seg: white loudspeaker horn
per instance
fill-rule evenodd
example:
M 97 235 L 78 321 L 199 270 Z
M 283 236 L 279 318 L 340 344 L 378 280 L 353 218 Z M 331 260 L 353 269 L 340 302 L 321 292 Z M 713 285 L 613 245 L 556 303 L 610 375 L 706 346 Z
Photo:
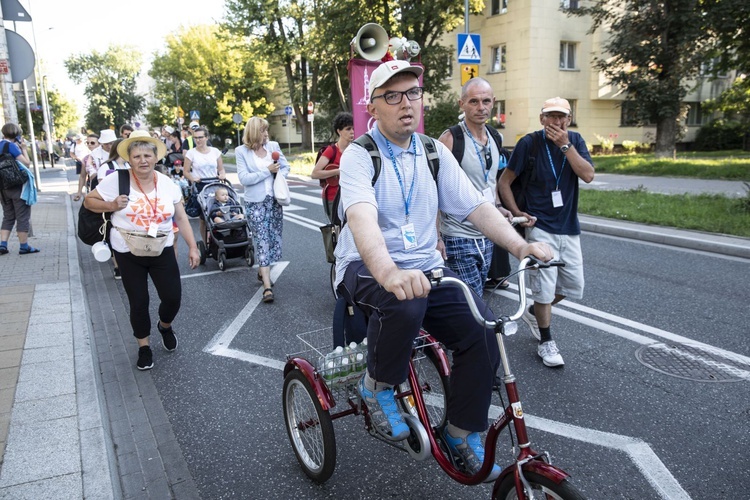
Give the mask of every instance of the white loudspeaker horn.
M 389 47 L 389 40 L 386 30 L 376 23 L 367 23 L 359 29 L 357 34 L 353 39 L 351 44 L 354 49 L 362 58 L 372 61 L 380 61 L 386 54 Z

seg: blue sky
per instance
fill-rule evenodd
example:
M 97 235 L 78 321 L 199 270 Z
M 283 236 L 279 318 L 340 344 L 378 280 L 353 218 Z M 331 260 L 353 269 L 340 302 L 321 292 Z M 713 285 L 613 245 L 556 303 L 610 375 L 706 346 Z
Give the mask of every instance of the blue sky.
M 16 23 L 16 31 L 34 47 L 32 24 L 36 35 L 36 52 L 41 58 L 43 71 L 48 77 L 48 85 L 74 100 L 82 108 L 85 104 L 81 86 L 76 86 L 68 78 L 63 61 L 74 54 L 85 54 L 95 50 L 104 51 L 111 44 L 122 44 L 136 47 L 144 54 L 144 72 L 148 67 L 154 52 L 163 49 L 165 36 L 182 26 L 216 23 L 224 14 L 224 0 L 183 0 L 179 1 L 145 0 L 19 0 L 32 17 L 32 23 Z M 5 28 L 13 30 L 12 22 L 5 22 Z

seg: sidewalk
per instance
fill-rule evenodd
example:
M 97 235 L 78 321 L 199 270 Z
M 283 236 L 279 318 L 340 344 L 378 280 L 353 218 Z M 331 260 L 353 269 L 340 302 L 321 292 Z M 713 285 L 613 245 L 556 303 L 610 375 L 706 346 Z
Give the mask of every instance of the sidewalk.
M 0 499 L 41 499 L 198 498 L 197 489 L 190 476 L 150 374 L 134 377 L 134 350 L 127 344 L 131 339 L 124 305 L 110 302 L 108 288 L 117 289 L 113 281 L 103 279 L 103 266 L 92 266 L 90 256 L 79 256 L 67 173 L 61 168 L 42 170 L 42 191 L 37 204 L 32 209 L 33 245 L 41 249 L 39 254 L 19 256 L 16 235 L 11 236 L 8 255 L 0 256 L 0 318 L 2 342 L 0 350 Z M 648 226 L 581 216 L 583 230 L 750 258 L 750 240 Z

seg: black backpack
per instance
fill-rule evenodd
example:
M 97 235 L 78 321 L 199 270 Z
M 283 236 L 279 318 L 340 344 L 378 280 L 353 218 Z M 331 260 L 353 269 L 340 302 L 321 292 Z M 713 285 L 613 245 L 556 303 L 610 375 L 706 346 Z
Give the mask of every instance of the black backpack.
M 536 179 L 536 173 L 535 169 L 536 163 L 536 157 L 534 155 L 539 149 L 541 142 L 541 132 L 531 132 L 532 142 L 524 169 L 521 173 L 511 184 L 511 189 L 516 204 L 519 210 L 525 212 L 527 208 L 526 197 L 526 193 L 529 182 Z
M 453 146 L 451 152 L 460 165 L 461 164 L 465 148 L 465 138 L 462 126 L 458 124 L 448 128 L 453 137 Z M 486 128 L 490 136 L 495 142 L 499 152 L 505 159 L 507 161 L 510 156 L 508 152 L 502 145 L 502 138 L 495 128 L 490 126 L 485 125 Z
M 109 234 L 111 230 L 111 226 L 110 222 L 111 212 L 98 213 L 88 210 L 82 202 L 79 212 L 77 233 L 80 240 L 85 244 L 91 246 L 98 242 L 103 241 L 109 242 Z M 130 171 L 126 169 L 117 170 L 119 189 L 119 195 L 129 195 L 130 191 Z
M 0 187 L 3 189 L 12 189 L 22 186 L 28 179 L 27 174 L 18 166 L 17 161 L 13 155 L 9 153 L 9 147 L 10 143 L 6 141 L 0 154 Z
M 382 163 L 379 150 L 376 143 L 370 135 L 366 133 L 355 140 L 352 143 L 364 148 L 369 152 L 374 168 L 374 172 L 371 184 L 374 186 L 380 174 Z M 426 153 L 429 168 L 433 178 L 436 183 L 439 169 L 439 157 L 434 139 L 422 134 L 418 134 Z M 336 226 L 343 227 L 344 223 L 338 216 L 338 207 L 340 203 L 340 194 L 341 190 L 339 189 L 333 202 L 332 209 L 332 223 Z

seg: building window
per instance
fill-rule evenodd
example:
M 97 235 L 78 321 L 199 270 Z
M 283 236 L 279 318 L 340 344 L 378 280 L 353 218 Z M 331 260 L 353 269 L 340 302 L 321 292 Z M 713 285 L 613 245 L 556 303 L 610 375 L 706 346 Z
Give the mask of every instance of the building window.
M 444 77 L 445 79 L 449 79 L 453 77 L 453 62 L 452 57 L 451 55 L 447 55 L 445 61 L 445 66 Z
M 711 77 L 715 76 L 717 78 L 726 78 L 729 76 L 725 73 L 721 73 L 717 72 L 715 68 L 717 67 L 720 62 L 720 58 L 715 58 L 705 62 L 701 63 L 700 68 L 700 75 L 704 77 Z M 715 71 L 718 74 L 714 75 Z
M 687 126 L 701 126 L 707 122 L 707 118 L 702 111 L 702 107 L 700 102 L 687 102 L 685 103 L 688 107 L 688 112 L 686 122 Z
M 579 4 L 578 0 L 561 0 L 561 8 L 565 10 L 573 10 L 578 9 L 579 5 Z
M 575 99 L 566 98 L 568 101 L 570 105 L 571 109 L 571 117 L 572 117 L 571 121 L 570 126 L 575 127 L 577 126 L 577 100 Z
M 560 58 L 559 65 L 560 69 L 564 69 L 569 70 L 576 69 L 576 43 L 570 42 L 560 42 Z
M 491 52 L 491 60 L 490 73 L 496 73 L 506 71 L 506 45 L 503 44 L 498 46 L 492 47 Z
M 496 15 L 503 14 L 507 12 L 508 0 L 491 0 L 491 15 Z

